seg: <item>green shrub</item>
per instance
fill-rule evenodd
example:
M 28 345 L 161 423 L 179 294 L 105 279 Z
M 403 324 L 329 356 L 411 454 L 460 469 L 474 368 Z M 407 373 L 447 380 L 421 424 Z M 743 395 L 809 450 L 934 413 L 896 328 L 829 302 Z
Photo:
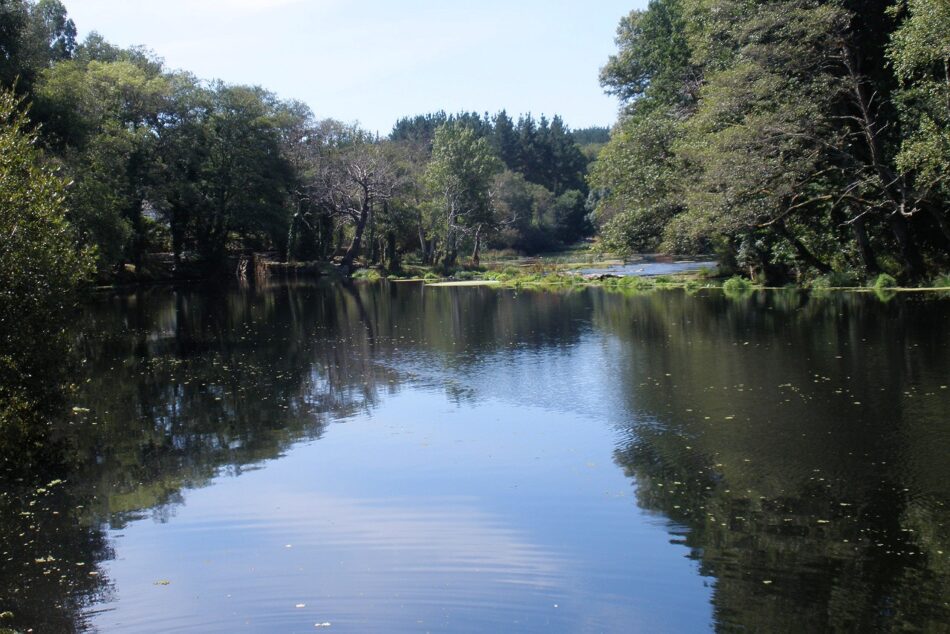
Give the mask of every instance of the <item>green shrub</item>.
M 638 277 L 633 276 L 622 278 L 621 284 L 627 288 L 640 289 L 642 290 L 647 289 L 654 289 L 657 285 L 657 280 L 650 277 Z
M 898 287 L 898 283 L 896 279 L 890 275 L 882 272 L 876 279 L 873 284 L 873 288 L 879 290 L 890 289 Z
M 747 279 L 740 276 L 735 276 L 725 281 L 723 285 L 723 290 L 728 294 L 740 294 L 753 290 L 753 283 Z
M 372 281 L 374 282 L 382 279 L 381 273 L 374 269 L 360 269 L 353 273 L 352 278 L 357 280 Z
M 950 273 L 945 273 L 935 278 L 932 283 L 932 288 L 950 288 Z

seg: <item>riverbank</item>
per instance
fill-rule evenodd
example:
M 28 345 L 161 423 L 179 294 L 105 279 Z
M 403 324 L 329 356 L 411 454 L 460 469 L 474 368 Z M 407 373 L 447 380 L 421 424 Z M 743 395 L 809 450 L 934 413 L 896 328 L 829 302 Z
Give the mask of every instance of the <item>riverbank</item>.
M 373 269 L 363 269 L 354 274 L 354 279 L 368 281 L 387 280 L 400 283 L 415 282 L 434 287 L 486 286 L 510 288 L 564 289 L 594 287 L 620 291 L 639 292 L 667 288 L 681 288 L 691 292 L 706 289 L 720 289 L 732 294 L 741 294 L 762 290 L 807 290 L 817 292 L 840 292 L 844 291 L 881 294 L 916 292 L 939 292 L 950 293 L 950 280 L 942 278 L 943 285 L 933 284 L 916 287 L 901 286 L 888 276 L 879 276 L 873 284 L 843 286 L 814 283 L 773 286 L 758 284 L 739 276 L 727 277 L 706 269 L 677 274 L 646 276 L 633 274 L 623 276 L 610 273 L 579 273 L 564 269 L 555 269 L 544 272 L 524 272 L 509 267 L 501 270 L 463 270 L 450 275 L 439 275 L 429 268 L 423 274 L 409 275 L 403 274 L 389 275 Z
M 404 283 L 415 282 L 437 287 L 482 286 L 552 289 L 596 287 L 632 292 L 645 291 L 657 288 L 683 288 L 689 291 L 720 288 L 732 293 L 794 288 L 804 290 L 890 293 L 907 292 L 950 292 L 950 275 L 945 274 L 918 286 L 903 286 L 886 273 L 863 283 L 845 275 L 835 274 L 784 286 L 765 285 L 740 276 L 725 276 L 715 262 L 702 258 L 647 255 L 622 258 L 574 250 L 566 252 L 527 257 L 510 254 L 488 254 L 482 266 L 463 266 L 447 271 L 441 267 L 409 261 L 402 264 L 398 270 L 390 271 L 381 266 L 359 266 L 348 275 L 332 262 L 282 262 L 272 259 L 273 253 L 231 258 L 230 265 L 215 277 L 197 275 L 195 267 L 172 268 L 167 261 L 157 269 L 165 275 L 154 275 L 155 267 L 149 267 L 149 275 L 140 275 L 134 270 L 115 279 L 112 284 L 97 284 L 95 290 L 119 290 L 166 284 L 201 283 L 232 277 L 246 283 L 259 283 L 269 279 L 321 278 L 332 280 L 381 281 Z

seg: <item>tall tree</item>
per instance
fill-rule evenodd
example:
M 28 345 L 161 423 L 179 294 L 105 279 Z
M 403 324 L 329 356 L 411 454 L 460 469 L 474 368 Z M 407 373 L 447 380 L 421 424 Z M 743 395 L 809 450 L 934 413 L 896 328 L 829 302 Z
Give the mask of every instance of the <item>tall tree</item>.
M 495 156 L 487 139 L 479 137 L 473 129 L 461 123 L 455 122 L 445 124 L 436 131 L 432 159 L 426 171 L 426 179 L 429 188 L 441 209 L 441 224 L 444 247 L 443 264 L 447 267 L 454 266 L 457 260 L 460 240 L 464 235 L 472 236 L 474 243 L 473 259 L 478 260 L 484 234 L 493 224 L 492 206 L 490 191 L 492 177 L 501 170 L 501 161 Z
M 41 0 L 34 2 L 27 0 L 0 0 L 0 86 L 12 87 L 15 83 L 19 94 L 28 94 L 32 89 L 38 75 L 55 63 L 70 58 L 75 50 L 77 30 L 60 0 Z
M 348 126 L 331 121 L 324 123 L 318 136 L 319 141 L 315 146 L 315 177 L 310 186 L 311 195 L 319 202 L 319 206 L 339 222 L 349 225 L 352 230 L 352 238 L 341 259 L 340 266 L 346 272 L 350 271 L 362 248 L 366 229 L 373 224 L 373 215 L 394 196 L 399 179 L 392 157 L 387 153 L 383 145 L 375 140 L 370 134 L 354 126 Z
M 45 131 L 48 141 L 61 155 L 76 182 L 70 193 L 71 217 L 85 242 L 98 248 L 101 268 L 110 269 L 126 260 L 139 264 L 146 247 L 148 222 L 146 216 L 148 182 L 155 144 L 155 134 L 169 86 L 161 73 L 150 73 L 127 61 L 107 62 L 62 61 L 44 72 L 37 92 L 38 110 L 46 121 Z
M 720 248 L 725 261 L 741 254 L 751 268 L 780 279 L 794 272 L 807 275 L 860 271 L 873 275 L 883 268 L 914 280 L 947 263 L 949 241 L 940 166 L 945 120 L 928 114 L 945 111 L 938 95 L 946 81 L 941 58 L 946 36 L 940 28 L 926 30 L 912 16 L 926 14 L 927 26 L 940 24 L 939 3 L 896 3 L 886 0 L 867 2 L 803 0 L 745 1 L 653 0 L 645 11 L 633 13 L 621 23 L 618 39 L 620 52 L 610 59 L 601 76 L 607 91 L 619 96 L 625 106 L 621 121 L 593 171 L 600 198 L 597 211 L 607 248 L 629 250 L 661 244 L 667 250 Z M 928 76 L 931 90 L 919 90 Z M 901 267 L 883 266 L 897 259 Z
M 936 222 L 946 239 L 950 242 L 950 223 L 946 204 L 950 199 L 950 112 L 950 3 L 943 0 L 911 0 L 894 6 L 893 13 L 904 18 L 893 37 L 888 53 L 900 84 L 897 100 L 905 132 L 897 162 L 901 174 L 910 180 L 918 191 L 926 193 L 928 198 L 924 209 Z

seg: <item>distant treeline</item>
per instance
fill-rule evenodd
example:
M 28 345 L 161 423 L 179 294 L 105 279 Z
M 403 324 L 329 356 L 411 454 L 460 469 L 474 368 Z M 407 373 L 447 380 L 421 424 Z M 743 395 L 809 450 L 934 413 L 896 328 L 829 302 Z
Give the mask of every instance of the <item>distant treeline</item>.
M 402 257 L 412 253 L 425 263 L 454 266 L 462 252 L 477 261 L 482 248 L 492 247 L 534 252 L 569 244 L 590 235 L 587 168 L 597 148 L 582 149 L 562 118 L 522 116 L 515 122 L 504 111 L 493 116 L 432 114 L 399 120 L 389 138 L 380 139 L 354 125 L 316 118 L 305 104 L 280 99 L 262 88 L 202 80 L 186 72 L 170 71 L 146 48 L 117 48 L 95 33 L 78 43 L 75 26 L 58 0 L 1 0 L 0 5 L 0 82 L 23 98 L 5 117 L 25 112 L 38 132 L 41 164 L 67 182 L 62 203 L 77 246 L 94 257 L 100 280 L 132 275 L 139 279 L 156 253 L 167 253 L 181 275 L 207 275 L 223 269 L 233 254 L 265 250 L 290 261 L 335 259 L 348 270 L 358 261 L 398 268 Z M 597 139 L 596 130 L 584 138 Z
M 950 3 L 946 0 L 652 0 L 645 11 L 634 11 L 621 22 L 617 39 L 619 50 L 602 71 L 602 84 L 625 104 L 621 119 L 592 173 L 592 186 L 601 198 L 596 214 L 604 250 L 620 251 L 718 252 L 725 264 L 773 282 L 822 277 L 830 284 L 849 284 L 885 273 L 909 281 L 927 283 L 950 268 Z

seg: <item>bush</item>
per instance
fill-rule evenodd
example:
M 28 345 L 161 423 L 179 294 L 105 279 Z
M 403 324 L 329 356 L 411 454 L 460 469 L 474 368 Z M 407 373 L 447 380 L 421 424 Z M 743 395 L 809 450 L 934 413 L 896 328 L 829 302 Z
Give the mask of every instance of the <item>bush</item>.
M 620 285 L 627 289 L 646 290 L 654 289 L 656 287 L 657 283 L 656 279 L 649 277 L 630 276 L 619 279 Z
M 735 276 L 725 281 L 723 285 L 723 290 L 728 294 L 738 294 L 745 293 L 753 289 L 753 284 L 747 279 L 740 276 Z
M 381 280 L 382 278 L 381 274 L 377 270 L 373 269 L 360 269 L 352 275 L 353 279 L 360 280 L 370 281 L 375 282 Z
M 64 357 L 69 344 L 66 328 L 76 300 L 76 288 L 92 274 L 92 256 L 75 248 L 73 231 L 66 219 L 66 183 L 42 163 L 37 147 L 37 139 L 21 109 L 21 103 L 12 93 L 0 90 L 0 241 L 0 438 L 11 439 L 13 425 L 26 432 L 44 422 L 42 416 L 30 417 L 51 402 L 63 377 Z
M 889 274 L 883 273 L 876 278 L 873 284 L 873 289 L 879 290 L 896 288 L 899 286 L 897 280 Z
M 950 288 L 950 273 L 946 273 L 935 278 L 932 283 L 932 288 Z

